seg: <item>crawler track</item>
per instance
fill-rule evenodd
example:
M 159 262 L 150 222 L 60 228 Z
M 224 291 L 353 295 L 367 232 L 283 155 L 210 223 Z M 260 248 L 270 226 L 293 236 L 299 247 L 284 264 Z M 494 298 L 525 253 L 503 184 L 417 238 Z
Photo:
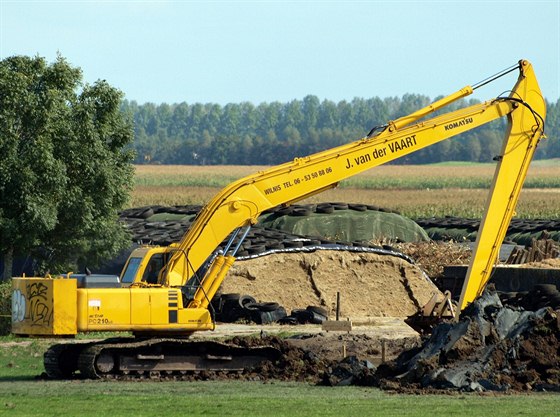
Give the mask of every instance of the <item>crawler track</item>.
M 234 344 L 211 341 L 192 341 L 181 339 L 150 338 L 145 340 L 131 339 L 110 339 L 102 342 L 61 344 L 53 345 L 44 355 L 45 370 L 49 377 L 59 379 L 77 378 L 98 379 L 190 379 L 199 374 L 206 372 L 239 373 L 253 368 L 267 361 L 273 362 L 280 357 L 280 351 L 270 346 L 243 347 Z

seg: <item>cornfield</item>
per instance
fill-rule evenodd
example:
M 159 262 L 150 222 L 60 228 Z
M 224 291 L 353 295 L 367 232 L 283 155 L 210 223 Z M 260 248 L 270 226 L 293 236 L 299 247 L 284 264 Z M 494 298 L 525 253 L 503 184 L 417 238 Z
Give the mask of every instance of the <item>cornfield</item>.
M 471 218 L 481 218 L 494 172 L 494 164 L 444 165 L 402 166 L 387 165 L 375 168 L 340 183 L 339 187 L 302 201 L 303 204 L 330 201 L 340 201 L 371 204 L 399 211 L 404 215 L 413 218 L 453 216 Z M 129 206 L 136 207 L 151 205 L 174 205 L 203 204 L 222 188 L 234 180 L 268 168 L 260 166 L 159 166 L 141 165 L 136 167 L 135 186 Z M 536 161 L 530 168 L 518 205 L 516 217 L 531 219 L 541 218 L 552 219 L 560 218 L 560 163 L 556 161 Z

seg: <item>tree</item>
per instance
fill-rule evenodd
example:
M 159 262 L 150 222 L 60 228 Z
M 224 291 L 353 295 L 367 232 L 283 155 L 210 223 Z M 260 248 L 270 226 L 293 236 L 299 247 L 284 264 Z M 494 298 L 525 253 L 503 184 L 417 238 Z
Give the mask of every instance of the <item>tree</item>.
M 128 199 L 133 177 L 132 154 L 126 148 L 133 139 L 132 123 L 121 112 L 122 93 L 103 81 L 98 81 L 92 85 L 82 85 L 81 69 L 70 66 L 60 55 L 51 65 L 40 57 L 13 56 L 0 61 L 0 250 L 4 259 L 4 279 L 11 277 L 12 257 L 33 254 L 40 262 L 39 272 L 88 265 L 94 266 L 103 259 L 113 256 L 129 244 L 127 233 L 118 222 L 118 212 Z
M 316 128 L 319 120 L 320 114 L 320 101 L 315 95 L 309 95 L 304 98 L 302 103 L 303 123 L 304 127 L 305 125 L 305 130 L 310 130 Z
M 170 105 L 147 103 L 140 105 L 134 102 L 125 102 L 121 110 L 133 113 L 135 125 L 135 140 L 133 145 L 137 153 L 136 163 L 191 164 L 210 164 L 221 163 L 268 164 L 280 162 L 345 143 L 362 137 L 375 127 L 375 133 L 389 121 L 411 113 L 433 101 L 423 95 L 406 94 L 401 98 L 354 98 L 351 102 L 341 101 L 337 103 L 326 100 L 320 102 L 316 96 L 308 95 L 301 101 L 262 103 L 257 106 L 247 102 L 225 105 L 196 103 L 191 105 L 184 103 Z M 466 159 L 474 157 L 487 162 L 489 155 L 499 152 L 507 123 L 503 118 L 472 131 L 398 159 L 394 164 L 425 163 Z M 547 103 L 546 132 L 549 140 L 543 140 L 537 150 L 536 158 L 554 158 L 560 155 L 558 103 Z M 476 99 L 463 98 L 434 113 L 429 118 L 480 103 Z M 228 139 L 227 153 L 218 157 L 213 153 L 214 147 L 222 142 L 216 140 L 217 136 Z M 470 141 L 475 144 L 468 150 Z M 235 143 L 243 146 L 230 146 Z M 277 147 L 281 153 L 274 152 Z

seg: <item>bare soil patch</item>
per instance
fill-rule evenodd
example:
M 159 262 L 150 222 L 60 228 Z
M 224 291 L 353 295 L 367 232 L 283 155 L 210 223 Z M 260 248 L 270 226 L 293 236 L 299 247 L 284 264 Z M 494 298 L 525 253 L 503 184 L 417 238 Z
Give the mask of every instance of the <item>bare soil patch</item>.
M 388 390 L 411 393 L 478 391 L 511 392 L 560 390 L 560 326 L 559 311 L 549 307 L 542 309 L 536 301 L 534 307 L 528 303 L 544 297 L 536 292 L 519 305 L 502 304 L 497 295 L 488 295 L 463 312 L 458 323 L 443 323 L 434 329 L 432 336 L 421 340 L 417 334 L 410 337 L 388 337 L 355 328 L 351 333 L 324 333 L 305 334 L 283 340 L 289 347 L 280 368 L 271 365 L 259 370 L 259 378 L 290 378 L 280 370 L 284 367 L 294 373 L 296 379 L 331 385 L 355 384 L 376 386 Z M 322 252 L 312 254 L 284 254 L 280 260 L 277 255 L 241 262 L 231 272 L 229 291 L 246 292 L 262 300 L 275 300 L 290 308 L 300 308 L 306 305 L 321 305 L 333 311 L 332 300 L 338 290 L 343 294 L 342 315 L 354 319 L 388 315 L 401 316 L 416 313 L 417 305 L 423 305 L 432 293 L 433 285 L 421 268 L 398 258 L 369 254 Z M 441 244 L 405 244 L 398 248 L 413 257 L 437 280 L 442 264 L 464 263 L 471 251 L 449 244 L 446 252 Z M 523 266 L 547 268 L 560 268 L 560 259 L 549 259 Z M 303 373 L 296 372 L 292 360 L 312 365 L 310 369 L 300 365 Z
M 259 301 L 275 301 L 288 310 L 303 308 L 310 305 L 321 306 L 327 309 L 332 318 L 335 312 L 337 291 L 341 293 L 340 316 L 354 320 L 372 317 L 406 317 L 415 313 L 419 307 L 427 303 L 433 294 L 440 292 L 419 267 L 395 256 L 337 251 L 318 251 L 313 253 L 283 253 L 237 262 L 233 266 L 221 287 L 222 293 L 239 293 L 251 295 Z

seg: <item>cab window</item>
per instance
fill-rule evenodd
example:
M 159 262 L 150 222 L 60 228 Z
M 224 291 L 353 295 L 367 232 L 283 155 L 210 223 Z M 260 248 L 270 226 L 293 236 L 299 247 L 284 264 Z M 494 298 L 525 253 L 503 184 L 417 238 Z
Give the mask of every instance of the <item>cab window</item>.
M 164 263 L 163 254 L 154 254 L 150 259 L 145 269 L 142 279 L 142 281 L 151 284 L 157 284 L 158 280 L 158 276 L 160 271 L 163 267 Z
M 139 267 L 142 260 L 142 258 L 138 257 L 132 257 L 134 258 L 130 258 L 126 269 L 121 279 L 122 284 L 123 283 L 131 283 L 133 282 Z

